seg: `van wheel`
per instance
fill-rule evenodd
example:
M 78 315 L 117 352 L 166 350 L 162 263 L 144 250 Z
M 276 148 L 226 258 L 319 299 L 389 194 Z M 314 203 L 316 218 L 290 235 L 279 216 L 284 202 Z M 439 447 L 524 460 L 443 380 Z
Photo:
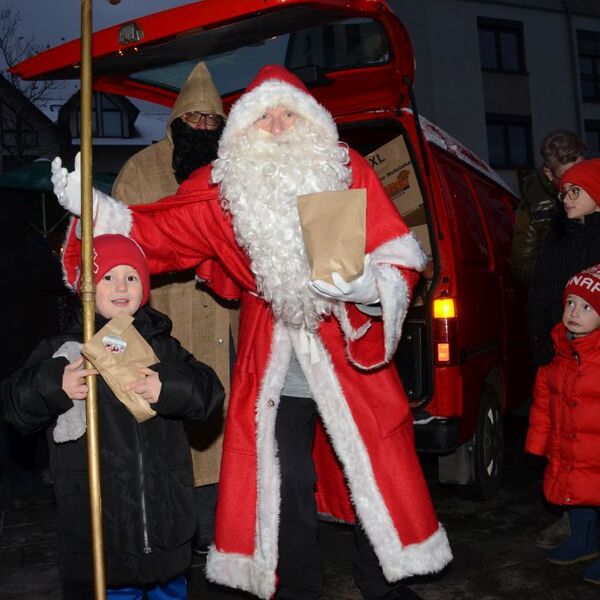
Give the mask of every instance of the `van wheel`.
M 500 487 L 504 468 L 504 430 L 499 397 L 496 388 L 489 384 L 485 386 L 472 447 L 472 456 L 474 472 L 474 483 L 459 487 L 459 493 L 463 498 L 475 500 L 489 500 L 497 493 Z

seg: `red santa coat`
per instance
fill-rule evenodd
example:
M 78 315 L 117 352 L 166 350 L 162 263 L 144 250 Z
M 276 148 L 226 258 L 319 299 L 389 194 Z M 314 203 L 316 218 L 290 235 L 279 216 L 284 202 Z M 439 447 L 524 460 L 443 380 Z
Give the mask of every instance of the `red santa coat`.
M 412 287 L 423 264 L 424 254 L 385 192 L 377 176 L 360 155 L 351 151 L 352 189 L 367 189 L 367 229 L 366 249 L 377 269 L 377 282 L 383 313 L 382 318 L 369 318 L 351 304 L 340 303 L 333 315 L 324 319 L 316 336 L 275 321 L 268 304 L 256 295 L 256 287 L 247 256 L 235 241 L 231 220 L 221 208 L 215 188 L 209 189 L 207 169 L 199 171 L 182 185 L 177 195 L 154 204 L 133 206 L 133 237 L 144 247 L 152 273 L 197 267 L 215 290 L 230 297 L 241 289 L 241 312 L 238 355 L 234 372 L 224 440 L 215 541 L 207 559 L 207 575 L 216 582 L 246 590 L 267 599 L 275 592 L 276 578 L 280 485 L 274 428 L 278 405 L 292 350 L 296 353 L 315 400 L 326 433 L 317 435 L 315 455 L 318 478 L 317 500 L 320 511 L 351 522 L 356 511 L 380 561 L 384 574 L 391 581 L 440 570 L 452 559 L 445 531 L 437 520 L 414 447 L 412 415 L 396 369 L 390 361 L 397 346 Z
M 216 188 L 208 186 L 209 169 L 200 170 L 181 186 L 178 194 L 157 203 L 126 207 L 120 204 L 99 211 L 95 232 L 116 231 L 127 233 L 133 220 L 132 235 L 144 249 L 152 273 L 186 269 L 196 266 L 216 291 L 231 297 L 241 292 L 241 312 L 238 354 L 234 372 L 224 440 L 215 541 L 207 559 L 207 575 L 216 582 L 246 590 L 267 599 L 275 592 L 279 510 L 279 475 L 274 428 L 277 409 L 292 350 L 294 349 L 315 399 L 325 432 L 316 436 L 315 455 L 318 478 L 317 499 L 319 510 L 346 521 L 352 521 L 356 511 L 380 561 L 384 574 L 390 581 L 441 570 L 452 558 L 445 531 L 437 520 L 414 447 L 412 415 L 397 372 L 391 361 L 399 338 L 412 287 L 423 264 L 423 253 L 385 192 L 377 176 L 360 155 L 351 151 L 352 189 L 367 188 L 367 229 L 366 249 L 377 269 L 376 279 L 382 306 L 382 318 L 367 317 L 351 304 L 340 303 L 333 315 L 324 319 L 315 336 L 275 321 L 268 304 L 256 295 L 256 287 L 247 256 L 235 241 L 230 218 L 221 208 Z M 65 262 L 77 248 L 69 243 Z
M 600 330 L 580 338 L 568 340 L 567 331 L 563 324 L 559 322 L 552 331 L 556 353 L 553 361 L 539 370 L 537 375 L 526 443 L 526 451 L 538 455 L 545 455 L 548 460 L 543 483 L 545 497 L 551 502 L 558 505 L 577 505 L 600 506 L 600 454 L 598 450 L 600 442 L 600 388 L 598 384 L 600 373 Z

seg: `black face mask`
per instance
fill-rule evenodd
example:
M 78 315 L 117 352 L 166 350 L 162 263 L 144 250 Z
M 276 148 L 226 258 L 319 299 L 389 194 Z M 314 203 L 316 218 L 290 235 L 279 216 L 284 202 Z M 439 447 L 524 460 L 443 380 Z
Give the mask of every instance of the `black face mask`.
M 217 148 L 224 126 L 224 122 L 215 130 L 199 129 L 193 129 L 179 118 L 172 121 L 171 130 L 174 147 L 172 161 L 172 165 L 177 182 L 181 184 L 195 170 L 210 163 L 217 158 Z

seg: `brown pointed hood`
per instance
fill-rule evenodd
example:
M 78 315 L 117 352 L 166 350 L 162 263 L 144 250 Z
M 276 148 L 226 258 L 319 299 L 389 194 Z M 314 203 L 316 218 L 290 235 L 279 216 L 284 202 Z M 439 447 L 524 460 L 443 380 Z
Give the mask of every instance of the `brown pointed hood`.
M 187 112 L 199 111 L 205 113 L 215 113 L 225 117 L 222 101 L 220 96 L 213 82 L 209 71 L 204 62 L 200 62 L 190 73 L 173 106 L 169 119 L 167 129 L 167 137 L 172 143 L 171 130 L 171 124 L 175 119 L 180 117 Z

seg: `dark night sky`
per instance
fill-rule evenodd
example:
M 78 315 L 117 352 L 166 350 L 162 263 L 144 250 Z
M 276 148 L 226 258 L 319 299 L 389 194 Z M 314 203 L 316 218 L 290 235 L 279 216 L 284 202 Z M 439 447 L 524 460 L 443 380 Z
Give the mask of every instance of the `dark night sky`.
M 10 8 L 15 13 L 20 13 L 20 34 L 27 38 L 34 36 L 37 43 L 41 45 L 49 44 L 53 46 L 80 36 L 80 16 L 81 2 L 77 0 L 0 0 L 0 8 Z M 93 27 L 94 31 L 141 16 L 174 7 L 188 4 L 191 0 L 123 0 L 117 5 L 112 5 L 106 0 L 93 0 Z

